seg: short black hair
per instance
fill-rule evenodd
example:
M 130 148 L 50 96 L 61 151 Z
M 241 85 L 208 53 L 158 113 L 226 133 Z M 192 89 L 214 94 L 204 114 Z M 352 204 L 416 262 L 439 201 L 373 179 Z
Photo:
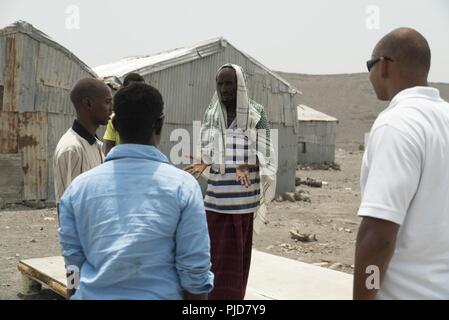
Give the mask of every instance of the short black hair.
M 131 85 L 122 88 L 114 95 L 114 124 L 122 139 L 129 143 L 137 143 L 144 144 L 148 142 L 154 131 L 159 135 L 162 127 L 163 104 L 164 105 L 162 96 L 157 89 L 147 84 L 141 83 L 132 83 Z
M 144 78 L 139 74 L 137 73 L 130 73 L 126 75 L 123 81 L 123 86 L 125 87 L 129 85 L 130 83 L 135 82 L 145 82 Z
M 73 86 L 70 92 L 70 99 L 72 103 L 75 107 L 85 98 L 90 98 L 92 99 L 100 93 L 104 92 L 105 88 L 108 90 L 106 86 L 103 81 L 93 78 L 87 77 L 89 78 L 83 78 L 77 81 Z

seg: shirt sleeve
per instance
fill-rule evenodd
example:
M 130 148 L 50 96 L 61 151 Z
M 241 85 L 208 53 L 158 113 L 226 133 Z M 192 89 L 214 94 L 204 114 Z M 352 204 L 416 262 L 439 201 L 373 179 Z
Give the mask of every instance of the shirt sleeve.
M 108 122 L 106 130 L 103 137 L 104 140 L 116 141 L 116 137 L 117 133 L 114 127 L 111 118 Z
M 58 203 L 64 192 L 75 178 L 82 173 L 81 170 L 82 169 L 81 164 L 82 163 L 80 154 L 75 150 L 69 149 L 58 155 L 55 161 L 54 171 L 55 171 L 54 177 L 55 181 L 55 190 L 56 200 Z
M 66 267 L 71 266 L 77 266 L 80 271 L 82 265 L 86 259 L 82 247 L 77 229 L 75 216 L 71 200 L 70 187 L 62 198 L 59 207 L 59 215 L 60 225 L 58 232 L 60 243 L 62 250 L 62 255 L 64 258 Z
M 389 125 L 384 125 L 373 132 L 369 142 L 365 161 L 368 168 L 366 179 L 362 192 L 362 202 L 358 212 L 358 216 L 367 216 L 390 221 L 400 225 L 403 223 L 408 209 L 418 187 L 421 174 L 422 153 L 418 142 L 409 135 Z
M 213 275 L 211 271 L 210 248 L 210 242 L 203 200 L 200 188 L 197 182 L 192 178 L 189 182 L 184 184 L 181 191 L 182 193 L 181 200 L 182 210 L 176 233 L 176 266 L 181 285 L 183 289 L 193 294 L 209 293 L 213 288 Z

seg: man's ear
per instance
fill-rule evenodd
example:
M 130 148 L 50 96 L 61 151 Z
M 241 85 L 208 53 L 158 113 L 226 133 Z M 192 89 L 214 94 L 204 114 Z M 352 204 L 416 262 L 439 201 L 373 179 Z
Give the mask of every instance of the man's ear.
M 164 119 L 162 116 L 161 118 L 157 119 L 155 123 L 154 128 L 156 135 L 160 135 L 162 130 Z
M 88 97 L 84 97 L 82 100 L 82 106 L 86 108 L 87 110 L 91 110 L 92 108 L 92 102 L 90 98 Z

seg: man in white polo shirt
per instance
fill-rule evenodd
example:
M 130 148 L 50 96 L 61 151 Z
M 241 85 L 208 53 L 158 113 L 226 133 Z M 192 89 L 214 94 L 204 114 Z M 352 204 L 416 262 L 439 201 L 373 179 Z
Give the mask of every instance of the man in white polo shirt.
M 378 98 L 383 101 L 391 101 L 389 105 L 378 117 L 372 127 L 362 164 L 361 175 L 362 202 L 357 215 L 363 217 L 357 238 L 355 258 L 354 299 L 449 299 L 449 104 L 440 98 L 439 91 L 428 86 L 427 79 L 430 66 L 430 50 L 426 39 L 417 31 L 407 28 L 399 28 L 384 36 L 373 50 L 372 59 L 367 62 L 370 80 Z
M 53 161 L 55 194 L 56 203 L 59 203 L 61 197 L 73 179 L 82 173 L 99 165 L 103 162 L 104 158 L 101 141 L 96 137 L 96 131 L 100 125 L 107 125 L 112 109 L 112 96 L 109 87 L 101 81 L 93 78 L 84 78 L 75 83 L 70 93 L 70 98 L 78 115 L 71 128 L 61 137 L 56 148 Z

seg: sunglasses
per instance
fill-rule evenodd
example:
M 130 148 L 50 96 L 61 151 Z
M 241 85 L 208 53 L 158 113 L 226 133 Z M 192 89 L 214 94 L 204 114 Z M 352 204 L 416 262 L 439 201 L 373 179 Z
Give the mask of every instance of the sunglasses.
M 381 57 L 372 59 L 367 61 L 366 64 L 368 71 L 369 73 L 370 71 L 374 65 L 382 59 L 390 61 L 394 61 L 394 60 L 388 57 L 383 56 Z

